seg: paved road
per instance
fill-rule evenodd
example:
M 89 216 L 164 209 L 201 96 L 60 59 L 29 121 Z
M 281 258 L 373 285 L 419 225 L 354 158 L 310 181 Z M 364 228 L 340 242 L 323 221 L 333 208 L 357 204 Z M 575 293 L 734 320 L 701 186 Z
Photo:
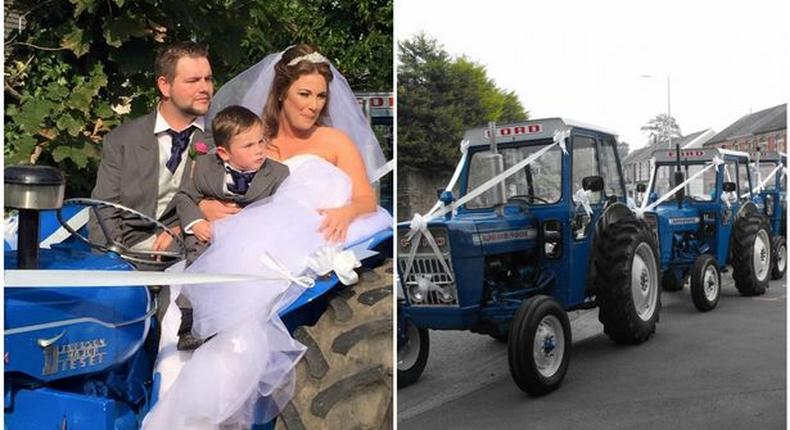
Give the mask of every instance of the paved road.
M 509 375 L 506 344 L 484 336 L 463 332 L 431 332 L 431 355 L 422 378 L 414 385 L 398 391 L 398 429 L 490 429 L 617 429 L 621 428 L 660 429 L 783 429 L 786 425 L 786 311 L 787 291 L 785 280 L 773 281 L 766 295 L 750 298 L 739 296 L 728 273 L 722 275 L 724 286 L 718 307 L 710 313 L 698 313 L 692 304 L 688 288 L 680 292 L 663 294 L 661 318 L 656 335 L 647 343 L 637 346 L 617 346 L 604 335 L 595 310 L 572 312 L 573 345 L 570 368 L 560 389 L 544 397 L 530 397 L 518 390 Z

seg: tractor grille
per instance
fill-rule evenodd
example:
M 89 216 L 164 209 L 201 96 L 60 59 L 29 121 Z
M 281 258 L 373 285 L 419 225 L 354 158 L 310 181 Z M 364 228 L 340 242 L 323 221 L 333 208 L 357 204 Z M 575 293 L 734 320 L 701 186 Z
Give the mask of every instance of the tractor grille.
M 413 306 L 454 306 L 458 305 L 457 289 L 454 281 L 455 277 L 450 257 L 450 249 L 447 230 L 443 229 L 430 229 L 436 241 L 442 257 L 450 271 L 446 271 L 438 258 L 427 243 L 426 238 L 421 238 L 421 242 L 416 252 L 412 267 L 408 277 L 404 278 L 411 245 L 410 241 L 405 239 L 407 231 L 399 231 L 398 263 L 399 275 L 404 293 L 408 298 L 409 303 Z

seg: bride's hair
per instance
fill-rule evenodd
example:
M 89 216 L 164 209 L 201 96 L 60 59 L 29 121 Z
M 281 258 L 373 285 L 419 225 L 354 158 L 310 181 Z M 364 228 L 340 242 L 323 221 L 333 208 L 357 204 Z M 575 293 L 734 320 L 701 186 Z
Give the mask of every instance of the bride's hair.
M 266 103 L 262 115 L 266 138 L 272 138 L 277 134 L 279 127 L 279 115 L 282 108 L 282 102 L 291 84 L 301 76 L 306 74 L 319 73 L 325 78 L 327 85 L 327 96 L 326 103 L 316 123 L 324 126 L 324 118 L 329 102 L 329 84 L 333 78 L 329 62 L 319 54 L 315 48 L 306 44 L 300 44 L 287 49 L 282 55 L 281 59 L 274 67 L 275 73 Z

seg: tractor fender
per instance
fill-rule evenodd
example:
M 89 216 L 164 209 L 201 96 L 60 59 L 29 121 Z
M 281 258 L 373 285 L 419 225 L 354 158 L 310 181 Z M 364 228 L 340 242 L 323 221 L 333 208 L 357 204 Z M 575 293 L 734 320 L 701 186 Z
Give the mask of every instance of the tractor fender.
M 618 222 L 625 218 L 634 217 L 633 211 L 625 204 L 621 202 L 616 202 L 607 206 L 599 218 L 596 226 L 596 230 L 609 227 L 609 226 Z
M 759 212 L 757 207 L 753 201 L 748 201 L 741 206 L 738 210 L 735 215 L 735 219 L 736 221 L 742 217 L 751 215 L 755 213 Z

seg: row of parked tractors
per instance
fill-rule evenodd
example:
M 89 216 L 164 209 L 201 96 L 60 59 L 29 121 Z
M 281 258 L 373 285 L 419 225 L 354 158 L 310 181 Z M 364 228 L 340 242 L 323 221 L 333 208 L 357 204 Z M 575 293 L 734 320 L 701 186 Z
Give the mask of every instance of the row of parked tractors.
M 571 334 L 567 311 L 596 307 L 606 335 L 619 345 L 645 342 L 655 331 L 661 306 L 661 291 L 677 291 L 688 283 L 694 307 L 704 312 L 716 308 L 722 285 L 722 274 L 731 270 L 735 286 L 742 296 L 763 295 L 771 279 L 783 278 L 786 268 L 786 155 L 764 154 L 756 161 L 748 153 L 718 149 L 658 149 L 653 154 L 650 184 L 637 186 L 637 202 L 627 199 L 614 132 L 584 124 L 556 118 L 472 129 L 465 133 L 457 185 L 441 194 L 441 214 L 398 225 L 398 387 L 417 382 L 428 359 L 430 330 L 467 330 L 507 341 L 510 373 L 520 389 L 535 396 L 551 392 L 560 385 L 568 368 Z

